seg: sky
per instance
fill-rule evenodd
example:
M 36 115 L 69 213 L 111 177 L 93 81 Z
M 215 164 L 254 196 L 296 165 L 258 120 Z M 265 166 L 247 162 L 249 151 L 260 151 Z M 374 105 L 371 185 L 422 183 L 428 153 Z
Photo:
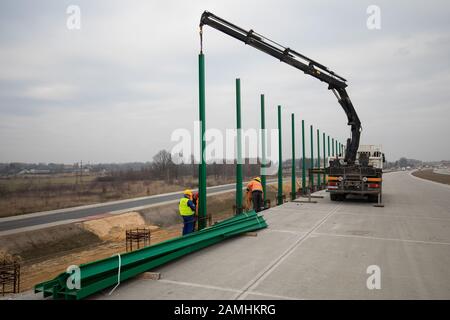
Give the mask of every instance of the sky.
M 171 134 L 180 127 L 194 132 L 194 121 L 198 120 L 198 64 L 199 43 L 198 26 L 201 13 L 207 10 L 245 29 L 252 29 L 325 65 L 348 80 L 348 91 L 363 126 L 360 144 L 381 144 L 389 162 L 404 156 L 427 161 L 450 159 L 450 104 L 450 2 L 433 0 L 432 5 L 419 1 L 342 0 L 338 1 L 172 1 L 47 1 L 1 0 L 0 5 L 0 162 L 38 162 L 75 163 L 83 159 L 84 163 L 150 161 L 159 150 L 172 148 Z M 300 142 L 301 120 L 343 143 L 350 134 L 345 114 L 325 84 L 206 25 L 204 32 L 204 49 L 206 68 L 206 127 L 224 130 L 235 127 L 235 78 L 241 79 L 243 129 L 260 128 L 260 94 L 264 92 L 266 100 L 266 125 L 269 129 L 277 127 L 277 105 L 282 105 L 283 158 L 290 158 L 290 117 L 293 112 L 296 118 L 296 140 Z M 80 8 L 80 29 L 69 29 L 67 8 L 73 4 Z M 380 29 L 369 29 L 367 8 L 372 4 L 380 8 Z

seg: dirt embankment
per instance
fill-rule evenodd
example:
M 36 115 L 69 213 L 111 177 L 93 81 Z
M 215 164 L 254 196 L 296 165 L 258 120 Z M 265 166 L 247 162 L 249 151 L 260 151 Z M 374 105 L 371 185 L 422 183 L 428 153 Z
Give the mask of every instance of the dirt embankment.
M 36 284 L 50 279 L 65 271 L 68 266 L 81 264 L 108 257 L 126 251 L 125 240 L 125 229 L 149 227 L 151 231 L 151 245 L 181 235 L 182 221 L 178 213 L 178 202 L 159 206 L 151 207 L 138 212 L 131 212 L 123 214 L 98 217 L 77 223 L 57 226 L 49 228 L 0 237 L 0 249 L 9 254 L 20 256 L 22 260 L 21 277 L 21 291 L 31 289 Z M 213 222 L 225 219 L 233 215 L 233 205 L 235 201 L 234 191 L 207 197 L 207 212 L 212 214 Z M 276 195 L 276 189 L 271 185 L 268 189 L 268 196 L 273 202 Z M 289 186 L 285 186 L 284 191 L 288 196 Z
M 445 184 L 450 185 L 450 175 L 442 174 L 437 173 L 433 172 L 433 169 L 428 169 L 424 170 L 419 170 L 412 173 L 414 176 L 425 179 Z
M 182 221 L 178 213 L 178 203 L 152 207 L 139 212 L 133 212 L 116 215 L 99 217 L 80 222 L 0 237 L 0 250 L 6 255 L 16 255 L 22 260 L 21 277 L 21 291 L 31 289 L 36 284 L 50 279 L 65 271 L 68 266 L 81 264 L 108 257 L 126 251 L 125 240 L 125 230 L 144 227 L 151 229 L 151 245 L 181 235 Z M 212 212 L 214 221 L 225 219 L 233 214 L 232 207 L 234 200 L 234 193 L 227 193 L 208 197 L 208 212 Z

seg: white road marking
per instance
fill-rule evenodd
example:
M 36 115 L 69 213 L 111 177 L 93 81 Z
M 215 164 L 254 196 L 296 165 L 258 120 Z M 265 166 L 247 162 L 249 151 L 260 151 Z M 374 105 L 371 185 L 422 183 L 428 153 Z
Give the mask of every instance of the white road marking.
M 157 281 L 160 282 L 173 284 L 195 287 L 209 289 L 224 291 L 236 293 L 241 292 L 237 289 L 227 288 L 201 284 L 186 282 L 177 281 L 165 279 L 161 279 Z
M 321 233 L 317 233 L 315 232 L 311 234 L 314 235 L 324 236 L 337 237 L 356 238 L 367 239 L 376 240 L 393 241 L 424 244 L 443 245 L 450 245 L 450 243 L 448 242 L 429 241 L 419 240 L 404 239 L 394 238 L 387 238 L 368 236 L 349 235 L 343 234 L 337 234 Z
M 242 288 L 241 293 L 236 295 L 233 299 L 238 300 L 245 299 L 248 295 L 250 291 L 252 291 L 264 280 L 283 262 L 288 258 L 301 243 L 305 240 L 317 229 L 331 216 L 342 206 L 342 204 L 338 204 L 323 218 L 314 226 L 308 231 L 304 234 L 298 237 L 292 245 L 266 267 L 262 271 L 258 273 L 256 277 L 250 281 Z
M 208 289 L 217 290 L 226 292 L 241 293 L 241 291 L 237 289 L 227 288 L 201 284 L 188 282 L 177 281 L 166 279 L 161 279 L 157 281 L 159 282 L 166 283 L 184 286 L 194 287 Z M 260 296 L 264 296 L 276 299 L 293 300 L 298 300 L 297 298 L 267 293 L 255 291 L 249 291 L 248 294 Z
M 415 216 L 395 215 L 382 214 L 374 213 L 362 213 L 364 212 L 359 213 L 347 212 L 340 212 L 342 211 L 336 213 L 339 215 L 351 215 L 362 216 L 360 215 L 369 216 L 383 217 L 392 218 L 405 218 L 410 219 L 408 218 L 419 219 L 429 220 L 444 221 L 450 221 L 450 218 L 446 218 L 442 217 L 438 218 L 439 217 L 433 217 Z

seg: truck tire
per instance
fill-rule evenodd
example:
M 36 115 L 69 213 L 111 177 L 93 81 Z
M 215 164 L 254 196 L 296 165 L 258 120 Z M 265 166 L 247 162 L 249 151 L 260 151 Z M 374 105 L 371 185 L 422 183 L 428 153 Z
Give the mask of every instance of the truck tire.
M 340 194 L 336 194 L 330 193 L 330 200 L 333 201 L 343 201 L 345 197 L 345 195 Z
M 373 202 L 374 203 L 378 202 L 378 194 L 372 195 L 374 194 L 369 194 L 368 197 L 369 202 Z

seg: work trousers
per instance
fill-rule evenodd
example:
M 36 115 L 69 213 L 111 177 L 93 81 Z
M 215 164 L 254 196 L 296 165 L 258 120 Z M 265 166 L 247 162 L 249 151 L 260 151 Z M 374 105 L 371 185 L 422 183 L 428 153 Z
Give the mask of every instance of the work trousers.
M 263 199 L 262 195 L 263 195 L 262 191 L 256 190 L 252 192 L 252 196 L 253 208 L 255 211 L 256 212 L 260 212 L 262 207 L 264 206 L 263 203 Z
M 195 220 L 195 214 L 188 216 L 182 216 L 183 218 L 183 224 L 184 222 L 182 233 L 183 236 L 190 233 L 194 232 Z

